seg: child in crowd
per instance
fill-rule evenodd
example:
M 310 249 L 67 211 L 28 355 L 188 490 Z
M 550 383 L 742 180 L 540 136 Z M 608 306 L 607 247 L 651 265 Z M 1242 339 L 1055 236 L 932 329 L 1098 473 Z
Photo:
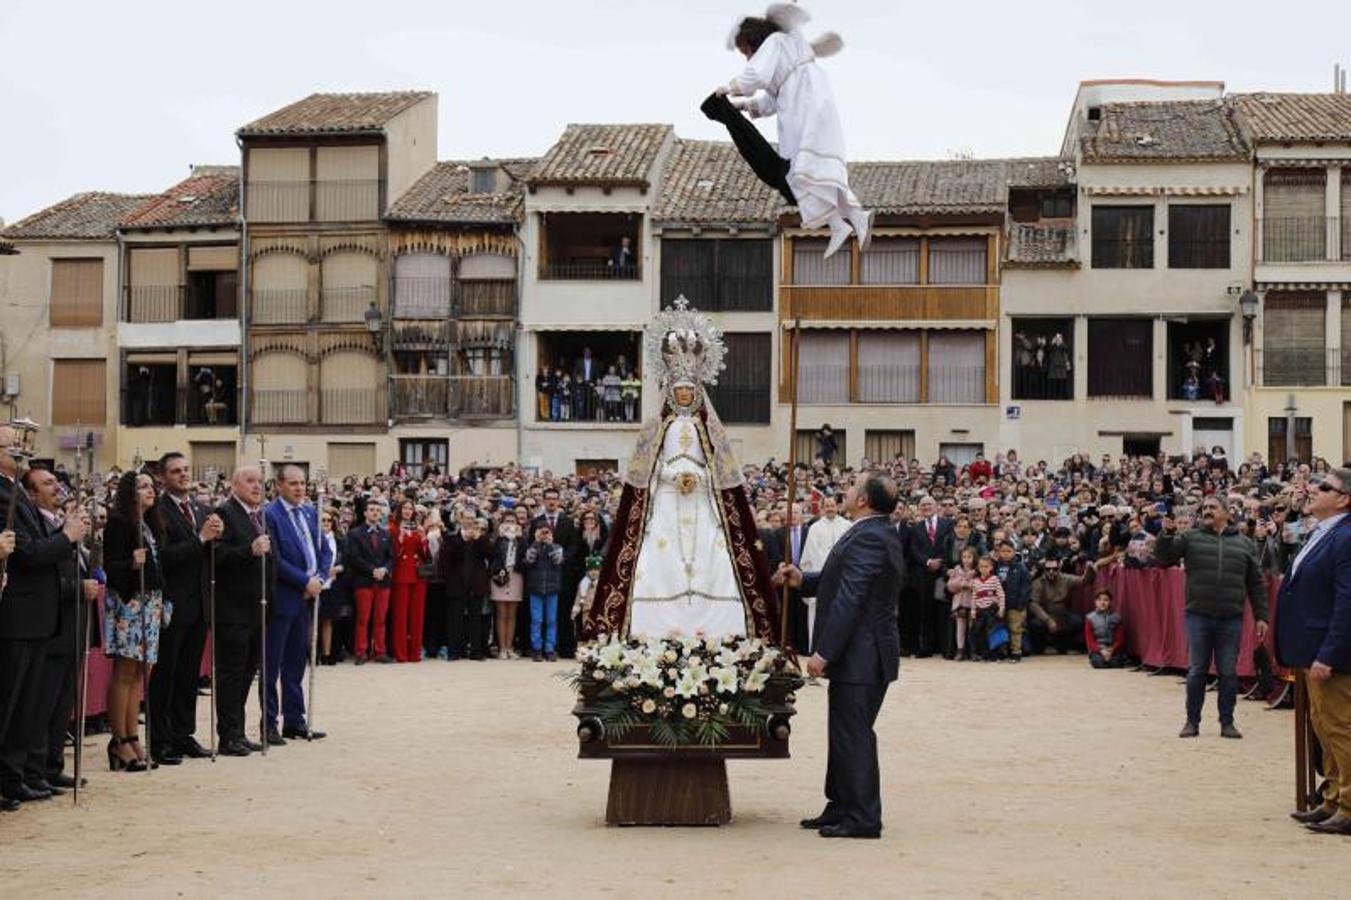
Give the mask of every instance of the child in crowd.
M 1031 595 L 1031 576 L 1026 566 L 1016 556 L 1013 541 L 1006 539 L 1000 542 L 997 549 L 998 554 L 995 571 L 1003 587 L 1005 599 L 1006 621 L 1009 632 L 1009 661 L 1015 663 L 1022 661 L 1023 638 L 1027 617 L 1027 609 Z
M 594 599 L 602 565 L 602 559 L 599 555 L 588 556 L 586 563 L 586 574 L 579 583 L 575 601 L 571 611 L 574 627 L 580 630 L 585 611 L 589 609 Z
M 537 662 L 543 660 L 556 661 L 555 651 L 557 632 L 558 596 L 561 584 L 564 552 L 562 547 L 553 542 L 553 530 L 546 524 L 542 524 L 535 530 L 534 541 L 526 550 L 525 561 L 526 588 L 529 596 L 530 618 L 530 635 L 532 659 Z
M 995 562 L 990 556 L 982 556 L 977 563 L 977 579 L 972 588 L 972 602 L 971 623 L 968 634 L 973 654 L 979 653 L 982 661 L 994 661 L 994 655 L 989 646 L 990 636 L 1000 623 L 1005 611 L 1005 597 L 1003 587 L 995 571 Z
M 968 630 L 973 604 L 973 591 L 978 579 L 976 564 L 976 551 L 968 545 L 960 550 L 958 565 L 949 570 L 945 588 L 952 596 L 951 607 L 955 630 L 955 641 L 956 655 L 968 659 L 973 658 L 967 643 Z
M 1104 588 L 1097 592 L 1094 599 L 1094 611 L 1086 616 L 1084 626 L 1085 641 L 1088 650 L 1090 663 L 1094 669 L 1125 667 L 1128 659 L 1124 653 L 1125 635 L 1120 614 L 1111 611 L 1113 596 L 1110 590 Z

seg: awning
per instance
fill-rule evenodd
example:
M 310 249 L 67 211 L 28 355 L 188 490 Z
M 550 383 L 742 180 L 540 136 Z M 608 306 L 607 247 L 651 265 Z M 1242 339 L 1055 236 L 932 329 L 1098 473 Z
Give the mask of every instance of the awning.
M 238 353 L 196 353 L 190 352 L 188 361 L 191 366 L 236 366 L 239 362 Z
M 1246 194 L 1248 190 L 1247 185 L 1217 186 L 1161 186 L 1139 185 L 1092 185 L 1082 187 L 1084 194 L 1091 196 L 1194 196 L 1198 197 L 1217 196 L 1232 196 Z
M 997 324 L 995 320 L 805 320 L 800 321 L 800 327 L 804 330 L 994 330 Z M 794 320 L 785 320 L 781 324 L 785 330 L 793 330 L 795 326 Z
M 127 364 L 177 364 L 177 356 L 175 352 L 138 352 L 127 354 L 126 359 Z
M 622 325 L 618 324 L 594 323 L 566 323 L 554 324 L 550 323 L 523 325 L 524 330 L 534 332 L 639 332 L 643 331 L 643 325 L 639 324 Z
M 513 344 L 514 323 L 501 322 L 473 322 L 457 321 L 452 324 L 451 338 L 454 343 L 463 348 L 510 349 Z
M 1315 291 L 1344 290 L 1351 286 L 1351 280 L 1345 281 L 1293 282 L 1269 282 L 1259 281 L 1255 283 L 1258 290 L 1299 291 Z

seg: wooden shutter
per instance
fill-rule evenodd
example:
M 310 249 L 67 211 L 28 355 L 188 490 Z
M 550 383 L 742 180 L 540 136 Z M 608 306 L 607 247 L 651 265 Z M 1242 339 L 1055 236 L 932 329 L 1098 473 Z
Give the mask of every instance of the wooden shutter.
M 875 465 L 891 463 L 898 455 L 907 462 L 915 456 L 915 432 L 911 430 L 867 430 L 865 434 L 865 443 L 864 456 Z
M 860 280 L 862 284 L 883 285 L 917 284 L 919 279 L 919 265 L 920 241 L 916 238 L 890 238 L 880 237 L 873 239 L 869 248 L 861 254 L 860 267 Z
M 306 321 L 307 289 L 309 274 L 309 263 L 303 256 L 287 253 L 273 253 L 258 258 L 253 266 L 253 279 L 251 289 L 254 324 L 300 323 Z
M 858 341 L 858 401 L 864 403 L 920 403 L 920 334 L 914 331 L 862 331 Z
M 1152 397 L 1153 355 L 1152 351 L 1153 321 L 1149 319 L 1105 319 L 1089 319 L 1088 326 L 1088 396 L 1093 397 Z
M 717 241 L 716 292 L 718 309 L 730 312 L 771 312 L 773 307 L 772 243 L 767 239 L 729 239 Z
M 1263 384 L 1276 386 L 1319 385 L 1326 383 L 1325 349 L 1326 317 L 1326 295 L 1320 292 L 1300 293 L 1268 292 L 1263 305 Z
M 56 327 L 80 327 L 101 326 L 103 319 L 103 261 L 99 259 L 53 259 L 52 263 L 50 313 L 50 325 Z
M 395 259 L 395 316 L 409 318 L 445 318 L 449 316 L 452 290 L 451 269 L 451 259 L 442 253 L 407 253 Z
M 772 367 L 771 335 L 766 333 L 726 333 L 724 337 L 727 349 L 726 368 L 720 375 L 718 384 L 709 388 L 710 399 L 714 408 L 723 421 L 729 423 L 766 424 L 770 422 Z
M 376 472 L 376 445 L 372 443 L 329 443 L 328 447 L 329 479 L 340 479 L 349 476 L 366 476 Z
M 52 403 L 52 425 L 70 425 L 101 426 L 106 423 L 106 359 L 54 360 L 51 391 Z
M 984 331 L 964 330 L 958 331 L 931 332 L 928 338 L 928 401 L 933 404 L 954 403 L 981 403 L 985 401 L 985 379 L 986 343 Z
M 188 247 L 188 271 L 235 271 L 238 266 L 238 248 L 234 246 L 211 246 L 207 247 Z
M 1168 245 L 1169 249 L 1169 269 L 1225 269 L 1230 267 L 1230 208 L 1229 204 L 1213 205 L 1177 205 L 1169 205 Z
M 683 295 L 694 307 L 703 311 L 717 311 L 715 270 L 716 264 L 715 241 L 699 239 L 680 240 L 663 240 L 661 247 L 661 306 L 666 307 Z
M 1109 206 L 1103 205 L 1092 208 L 1092 268 L 1153 268 L 1153 206 Z

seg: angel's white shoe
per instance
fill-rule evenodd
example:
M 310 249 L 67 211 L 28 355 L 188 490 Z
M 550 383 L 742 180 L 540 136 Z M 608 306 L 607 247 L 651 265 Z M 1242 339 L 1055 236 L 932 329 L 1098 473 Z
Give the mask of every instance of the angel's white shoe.
M 828 259 L 844 246 L 852 232 L 849 227 L 841 218 L 831 222 L 831 238 L 822 259 Z
M 848 219 L 858 239 L 860 251 L 866 251 L 870 245 L 872 234 L 871 230 L 874 216 L 873 211 L 865 211 L 859 216 L 854 216 Z

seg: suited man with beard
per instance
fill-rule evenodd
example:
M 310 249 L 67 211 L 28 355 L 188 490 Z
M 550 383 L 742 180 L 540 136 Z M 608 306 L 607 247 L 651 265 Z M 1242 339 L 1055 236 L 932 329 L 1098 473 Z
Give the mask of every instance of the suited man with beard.
M 585 562 L 579 530 L 574 522 L 561 508 L 561 495 L 557 488 L 549 487 L 543 493 L 543 511 L 531 521 L 529 534 L 533 535 L 541 525 L 547 524 L 552 530 L 554 543 L 563 548 L 564 556 L 560 597 L 575 597 L 577 586 L 581 579 Z M 565 616 L 558 616 L 556 651 L 561 658 L 570 658 L 575 654 L 576 640 L 571 619 Z
M 159 468 L 164 490 L 156 501 L 165 533 L 160 555 L 165 598 L 173 603 L 173 617 L 161 631 L 158 661 L 151 674 L 149 703 L 154 743 L 149 752 L 159 764 L 176 765 L 184 758 L 205 758 L 211 755 L 195 738 L 198 682 L 209 624 L 209 573 L 211 546 L 219 539 L 224 527 L 222 520 L 191 498 L 191 467 L 183 453 L 169 452 L 160 457 Z

